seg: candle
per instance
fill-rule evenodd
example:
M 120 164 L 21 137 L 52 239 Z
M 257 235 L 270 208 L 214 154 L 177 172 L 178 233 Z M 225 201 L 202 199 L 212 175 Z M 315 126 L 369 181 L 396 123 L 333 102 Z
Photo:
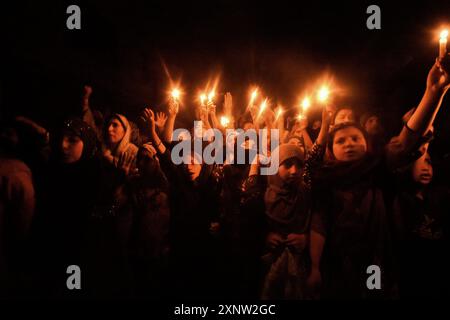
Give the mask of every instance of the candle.
M 258 90 L 256 87 L 252 92 L 250 97 L 249 106 L 251 107 L 253 105 L 258 94 Z
M 303 110 L 303 112 L 306 112 L 310 106 L 311 104 L 310 98 L 309 97 L 305 97 L 302 101 L 301 106 Z
M 317 98 L 319 102 L 324 103 L 326 103 L 329 97 L 329 88 L 326 86 L 322 86 L 319 90 L 317 94 Z
M 263 114 L 265 109 L 266 109 L 267 105 L 267 98 L 261 103 L 260 108 L 258 115 L 258 118 Z
M 439 56 L 440 58 L 444 58 L 447 52 L 447 44 L 448 30 L 443 30 L 442 32 L 441 30 L 439 44 L 440 44 L 439 49 Z
M 220 124 L 221 122 L 222 127 L 226 128 L 229 124 L 230 123 L 230 119 L 228 117 L 224 116 L 223 115 L 220 119 Z
M 275 122 L 276 121 L 279 119 L 283 112 L 283 108 L 280 106 L 279 105 L 278 110 L 276 116 Z
M 205 106 L 205 102 L 207 98 L 206 94 L 201 94 L 200 97 L 201 106 Z
M 213 91 L 211 91 L 208 95 L 208 104 L 212 104 L 214 103 L 213 99 L 215 95 L 214 89 Z
M 171 91 L 171 95 L 175 102 L 179 102 L 178 101 L 180 97 L 180 93 L 181 94 L 179 89 L 176 88 Z

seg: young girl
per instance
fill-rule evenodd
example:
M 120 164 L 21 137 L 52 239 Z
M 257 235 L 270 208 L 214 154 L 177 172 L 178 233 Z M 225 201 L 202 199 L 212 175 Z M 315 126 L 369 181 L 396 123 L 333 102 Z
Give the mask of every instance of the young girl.
M 437 186 L 432 184 L 434 173 L 433 167 L 429 153 L 425 152 L 422 157 L 416 160 L 407 170 L 405 179 L 401 181 L 400 190 L 395 201 L 395 224 L 397 249 L 396 253 L 399 259 L 399 286 L 401 298 L 443 298 L 448 296 L 450 283 L 447 273 L 449 266 L 445 254 L 449 248 L 449 227 L 450 193 L 448 186 Z
M 309 298 L 306 286 L 306 278 L 309 272 L 309 257 L 307 246 L 309 238 L 311 214 L 310 197 L 311 180 L 309 176 L 310 167 L 321 160 L 323 153 L 319 146 L 325 141 L 331 117 L 330 113 L 324 109 L 322 116 L 322 125 L 317 142 L 312 148 L 305 159 L 304 149 L 292 144 L 282 144 L 272 152 L 272 160 L 279 164 L 278 173 L 268 178 L 268 185 L 264 196 L 266 223 L 266 254 L 262 257 L 267 267 L 267 271 L 263 282 L 261 299 L 302 299 Z M 252 181 L 256 184 L 259 168 L 257 163 L 251 166 L 247 186 L 249 190 Z
M 308 283 L 316 288 L 321 282 L 320 262 L 323 250 L 324 255 L 323 272 L 323 296 L 327 298 L 345 298 L 392 297 L 394 285 L 390 242 L 387 215 L 392 197 L 392 181 L 389 174 L 394 169 L 412 161 L 412 155 L 421 137 L 432 122 L 440 105 L 442 98 L 449 86 L 448 63 L 446 56 L 444 67 L 442 61 L 437 61 L 428 74 L 426 90 L 421 102 L 399 135 L 388 144 L 382 157 L 371 156 L 367 151 L 367 136 L 364 129 L 354 123 L 343 123 L 334 127 L 330 134 L 329 149 L 333 158 L 315 175 L 318 188 L 313 223 L 316 227 L 311 234 L 312 271 Z M 372 264 L 381 268 L 381 288 L 377 290 L 370 290 L 366 282 L 369 277 L 366 270 Z

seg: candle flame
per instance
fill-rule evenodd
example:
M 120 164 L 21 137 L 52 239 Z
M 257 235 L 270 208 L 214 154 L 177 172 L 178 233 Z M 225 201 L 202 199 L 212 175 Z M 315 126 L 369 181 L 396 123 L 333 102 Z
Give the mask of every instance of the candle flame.
M 202 94 L 201 93 L 200 98 L 201 105 L 204 105 L 205 103 L 205 101 L 207 98 L 206 94 Z
M 261 103 L 259 112 L 258 117 L 259 117 L 263 114 L 265 109 L 266 109 L 267 105 L 267 98 Z
M 180 90 L 176 88 L 174 89 L 173 89 L 171 93 L 172 97 L 174 100 L 178 100 L 180 97 L 181 92 L 180 91 Z
M 212 91 L 208 94 L 208 102 L 211 103 L 213 102 L 213 97 L 214 99 L 215 94 L 214 90 Z
M 329 96 L 329 88 L 325 86 L 322 86 L 318 92 L 317 97 L 319 101 L 323 103 L 327 101 Z
M 223 115 L 220 119 L 220 124 L 221 122 L 222 127 L 226 128 L 229 124 L 230 123 L 230 119 L 228 117 L 224 116 Z
M 310 106 L 311 104 L 310 98 L 309 97 L 305 97 L 302 102 L 301 105 L 302 108 L 304 112 L 306 112 Z
M 276 117 L 276 120 L 278 120 L 282 114 L 283 112 L 283 108 L 280 106 L 279 105 Z
M 254 102 L 258 94 L 258 88 L 255 88 L 252 92 L 250 98 L 249 106 L 250 104 L 250 106 L 253 105 Z
M 446 29 L 444 30 L 442 30 L 440 34 L 440 39 L 443 40 L 447 40 L 448 34 L 448 30 Z

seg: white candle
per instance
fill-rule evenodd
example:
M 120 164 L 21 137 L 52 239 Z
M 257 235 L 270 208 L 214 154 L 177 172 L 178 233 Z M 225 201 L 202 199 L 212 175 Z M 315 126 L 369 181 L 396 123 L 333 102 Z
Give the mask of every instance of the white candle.
M 447 52 L 447 44 L 448 30 L 443 30 L 440 35 L 439 45 L 440 43 L 439 50 L 439 56 L 440 58 L 444 58 Z

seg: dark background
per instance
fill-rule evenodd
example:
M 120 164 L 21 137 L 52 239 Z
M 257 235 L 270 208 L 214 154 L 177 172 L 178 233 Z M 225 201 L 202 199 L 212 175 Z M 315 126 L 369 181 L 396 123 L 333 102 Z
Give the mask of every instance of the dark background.
M 441 25 L 450 22 L 450 1 L 389 2 L 345 1 L 272 1 L 267 3 L 252 1 L 123 1 L 116 3 L 109 1 L 43 1 L 20 0 L 11 4 L 1 4 L 2 62 L 0 103 L 2 116 L 21 114 L 28 115 L 47 126 L 79 108 L 83 84 L 93 85 L 92 107 L 105 111 L 109 109 L 125 113 L 132 119 L 146 105 L 163 109 L 170 80 L 163 66 L 165 64 L 173 80 L 181 80 L 188 110 L 198 90 L 216 75 L 220 73 L 220 92 L 232 91 L 237 108 L 241 108 L 247 100 L 247 90 L 252 83 L 260 85 L 267 96 L 288 106 L 292 106 L 304 88 L 326 74 L 331 74 L 341 89 L 340 94 L 341 101 L 362 109 L 370 107 L 382 109 L 389 125 L 395 129 L 402 114 L 419 102 L 424 90 L 427 73 L 438 53 L 438 32 Z M 445 99 L 437 124 L 437 137 L 435 144 L 441 155 L 448 153 L 447 140 L 450 136 L 448 111 L 450 99 Z M 81 30 L 67 30 L 66 25 L 66 7 L 75 3 L 81 7 Z M 368 30 L 366 9 L 372 3 L 381 7 L 381 30 Z

